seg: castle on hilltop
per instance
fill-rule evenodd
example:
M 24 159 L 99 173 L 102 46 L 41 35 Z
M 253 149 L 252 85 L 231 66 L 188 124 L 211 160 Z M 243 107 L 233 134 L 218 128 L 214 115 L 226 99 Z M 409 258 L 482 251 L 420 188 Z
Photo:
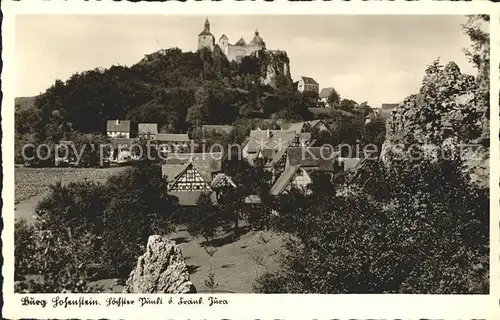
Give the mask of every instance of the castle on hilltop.
M 233 61 L 240 62 L 243 57 L 248 56 L 252 54 L 261 50 L 266 49 L 265 43 L 259 35 L 258 29 L 257 31 L 256 29 L 254 37 L 248 45 L 243 38 L 243 37 L 234 44 L 229 44 L 229 38 L 224 34 L 219 38 L 218 45 L 224 53 L 229 61 Z M 215 42 L 215 38 L 210 31 L 210 23 L 206 18 L 204 29 L 198 36 L 198 49 L 207 48 L 212 51 L 216 43 Z

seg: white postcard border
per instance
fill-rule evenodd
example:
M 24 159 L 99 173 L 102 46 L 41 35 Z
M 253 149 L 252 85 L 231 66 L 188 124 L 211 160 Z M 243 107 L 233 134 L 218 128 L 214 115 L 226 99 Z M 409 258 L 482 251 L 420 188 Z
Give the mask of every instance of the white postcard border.
M 384 318 L 388 319 L 407 318 L 441 318 L 445 319 L 500 318 L 499 305 L 500 289 L 499 242 L 499 167 L 491 164 L 490 185 L 492 200 L 490 206 L 490 295 L 482 295 L 300 295 L 214 294 L 216 298 L 229 300 L 227 305 L 180 305 L 165 303 L 161 306 L 131 307 L 110 307 L 54 308 L 49 305 L 45 308 L 21 307 L 21 298 L 27 295 L 13 294 L 14 170 L 3 170 L 4 177 L 2 195 L 4 228 L 2 234 L 4 264 L 2 269 L 4 300 L 3 315 L 7 318 L 116 318 L 175 319 L 186 318 L 223 319 L 309 319 Z M 499 9 L 497 5 L 486 1 L 458 2 L 420 0 L 411 2 L 400 1 L 388 2 L 373 1 L 367 2 L 355 1 L 307 2 L 303 3 L 283 1 L 267 2 L 258 1 L 244 2 L 227 1 L 215 2 L 201 1 L 149 3 L 112 2 L 28 1 L 2 3 L 4 17 L 2 29 L 3 40 L 2 105 L 2 151 L 4 168 L 13 168 L 14 164 L 14 86 L 15 82 L 14 25 L 15 14 L 53 13 L 120 14 L 196 14 L 200 15 L 217 14 L 414 14 L 460 14 L 491 13 L 491 115 L 491 159 L 500 159 L 498 134 L 499 130 L 499 98 L 500 78 L 499 69 L 500 49 L 499 42 L 500 28 Z M 50 301 L 55 297 L 75 299 L 90 296 L 104 304 L 108 297 L 137 298 L 144 295 L 123 295 L 95 294 L 91 295 L 33 294 L 29 297 L 42 297 Z M 206 302 L 210 295 L 195 294 L 181 297 L 196 299 L 202 297 Z M 181 296 L 164 294 L 163 298 L 172 297 L 176 302 Z

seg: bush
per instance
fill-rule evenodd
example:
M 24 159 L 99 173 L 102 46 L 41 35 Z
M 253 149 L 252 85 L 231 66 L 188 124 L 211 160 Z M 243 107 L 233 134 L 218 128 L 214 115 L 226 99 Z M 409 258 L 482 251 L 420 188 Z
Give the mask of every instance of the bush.
M 88 269 L 89 263 L 94 256 L 93 247 L 97 236 L 87 233 L 75 237 L 69 231 L 65 233 L 61 232 L 56 233 L 49 230 L 43 221 L 30 225 L 22 220 L 15 223 L 15 268 L 16 292 L 33 293 L 81 293 L 90 292 Z M 25 275 L 32 275 L 31 279 L 26 279 Z M 42 276 L 37 279 L 33 275 Z
M 72 273 L 82 278 L 93 276 L 94 269 L 86 266 L 99 265 L 100 277 L 127 277 L 135 264 L 137 258 L 144 250 L 143 245 L 151 234 L 164 234 L 172 230 L 172 220 L 177 206 L 174 198 L 166 194 L 166 183 L 162 178 L 158 166 L 140 165 L 108 179 L 107 184 L 99 184 L 87 181 L 74 183 L 64 186 L 60 184 L 52 186 L 50 194 L 40 202 L 35 211 L 40 220 L 33 226 L 21 222 L 16 228 L 16 274 L 18 278 L 31 274 L 43 274 L 45 287 L 35 287 L 42 292 L 57 290 L 63 285 L 71 289 L 79 280 L 72 276 L 60 276 L 67 271 L 63 268 L 73 266 L 67 262 L 76 254 Z M 32 260 L 33 256 L 43 262 L 40 268 Z M 45 263 L 43 255 L 50 255 Z
M 218 229 L 222 223 L 222 215 L 217 205 L 213 204 L 212 199 L 209 194 L 201 194 L 197 201 L 196 206 L 189 217 L 187 223 L 187 228 L 188 232 L 194 235 L 200 235 L 204 237 L 208 242 L 212 239 L 217 235 Z
M 123 276 L 131 271 L 138 257 L 144 249 L 143 245 L 151 234 L 165 234 L 171 231 L 173 227 L 172 222 L 177 207 L 175 198 L 167 194 L 166 182 L 161 176 L 160 167 L 147 165 L 139 166 L 125 170 L 127 171 L 119 175 L 109 178 L 106 186 L 110 199 L 106 206 L 100 226 L 103 243 L 102 259 L 104 264 L 110 267 L 110 272 L 116 276 Z
M 340 188 L 332 185 L 329 190 L 338 190 L 334 194 L 290 195 L 285 200 L 282 228 L 295 236 L 286 241 L 284 249 L 280 256 L 280 270 L 263 276 L 256 281 L 255 290 L 265 293 L 417 293 L 447 294 L 454 293 L 487 293 L 489 269 L 488 261 L 489 245 L 488 227 L 489 215 L 489 197 L 487 191 L 478 189 L 469 183 L 468 178 L 462 171 L 460 159 L 442 160 L 436 161 L 408 162 L 394 163 L 390 170 L 379 170 L 377 180 L 384 179 L 389 188 L 389 197 L 379 197 L 372 191 L 364 191 L 365 184 L 354 180 Z

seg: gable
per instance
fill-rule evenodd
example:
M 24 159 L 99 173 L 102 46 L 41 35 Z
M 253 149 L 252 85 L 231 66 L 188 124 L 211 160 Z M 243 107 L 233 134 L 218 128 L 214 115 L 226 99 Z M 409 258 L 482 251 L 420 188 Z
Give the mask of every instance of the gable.
M 211 191 L 210 184 L 204 179 L 202 174 L 196 169 L 196 167 L 191 164 L 189 164 L 182 173 L 178 175 L 177 179 L 169 187 L 169 191 Z
M 220 188 L 227 187 L 231 186 L 231 187 L 235 188 L 236 186 L 230 177 L 223 173 L 218 173 L 214 178 L 211 183 L 211 187 L 214 189 L 218 189 Z
M 131 124 L 129 120 L 108 120 L 107 123 L 107 132 L 130 132 L 130 126 Z
M 295 173 L 292 178 L 286 186 L 284 191 L 290 191 L 294 188 L 300 190 L 304 190 L 312 181 L 311 177 L 309 175 L 305 169 L 299 168 Z

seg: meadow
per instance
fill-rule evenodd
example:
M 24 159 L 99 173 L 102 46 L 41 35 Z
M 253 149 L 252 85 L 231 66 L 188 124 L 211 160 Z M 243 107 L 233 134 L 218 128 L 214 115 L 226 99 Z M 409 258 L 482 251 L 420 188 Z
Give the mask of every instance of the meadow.
M 63 185 L 72 182 L 88 180 L 98 182 L 105 182 L 107 178 L 125 169 L 122 167 L 101 168 L 97 169 L 93 168 L 35 168 L 15 167 L 15 203 L 17 204 L 28 199 L 42 194 L 48 191 L 51 185 L 61 182 Z

